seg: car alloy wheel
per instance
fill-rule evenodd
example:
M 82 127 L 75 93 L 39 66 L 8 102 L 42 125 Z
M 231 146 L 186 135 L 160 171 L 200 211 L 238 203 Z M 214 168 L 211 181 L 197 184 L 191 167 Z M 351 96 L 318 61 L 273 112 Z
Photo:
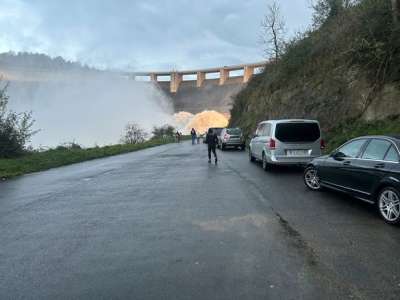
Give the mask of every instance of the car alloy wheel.
M 389 187 L 385 187 L 380 193 L 378 197 L 378 201 L 379 211 L 381 215 L 385 221 L 391 224 L 396 224 L 400 223 L 400 197 L 398 192 L 396 189 Z
M 309 167 L 305 170 L 304 175 L 304 181 L 307 187 L 311 189 L 312 190 L 319 190 L 321 189 L 320 182 L 317 171 L 315 167 Z

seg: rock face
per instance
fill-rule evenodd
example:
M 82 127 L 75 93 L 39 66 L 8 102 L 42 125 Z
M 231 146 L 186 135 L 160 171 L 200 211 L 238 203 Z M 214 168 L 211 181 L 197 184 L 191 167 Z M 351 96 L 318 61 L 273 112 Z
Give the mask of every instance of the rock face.
M 317 119 L 324 130 L 328 131 L 343 122 L 353 119 L 360 119 L 368 121 L 384 119 L 391 116 L 400 115 L 400 83 L 388 83 L 378 87 L 372 85 L 367 79 L 363 78 L 362 72 L 350 70 L 341 74 L 333 72 L 320 79 L 297 80 L 289 82 L 284 86 L 275 89 L 265 88 L 262 82 L 263 78 L 255 78 L 255 82 L 250 83 L 250 88 L 243 90 L 236 102 L 232 117 L 232 124 L 246 128 L 248 132 L 252 132 L 259 121 L 270 119 L 301 118 Z
M 245 84 L 241 83 L 242 79 L 238 80 L 230 79 L 229 82 L 222 86 L 218 86 L 218 80 L 206 80 L 201 88 L 196 88 L 196 81 L 183 81 L 180 86 L 176 94 L 171 94 L 169 91 L 169 82 L 159 82 L 158 84 L 165 94 L 172 99 L 175 112 L 186 111 L 195 114 L 207 110 L 214 110 L 229 115 L 232 105 L 233 97 L 237 95 L 237 93 L 245 87 Z

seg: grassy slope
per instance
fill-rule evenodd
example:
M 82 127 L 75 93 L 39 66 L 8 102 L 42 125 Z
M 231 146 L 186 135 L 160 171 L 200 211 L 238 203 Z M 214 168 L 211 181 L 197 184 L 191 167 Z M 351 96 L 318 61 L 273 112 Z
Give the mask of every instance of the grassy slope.
M 326 133 L 327 147 L 326 152 L 330 152 L 348 140 L 359 136 L 368 135 L 400 135 L 400 117 L 395 117 L 384 120 L 375 121 L 369 122 L 360 120 L 350 121 L 346 122 L 335 128 Z
M 17 158 L 9 159 L 0 159 L 0 178 L 9 178 L 20 175 L 35 172 L 41 171 L 57 167 L 85 161 L 99 158 L 121 154 L 161 145 L 173 142 L 173 139 L 167 139 L 163 140 L 151 140 L 140 144 L 130 145 L 116 145 L 84 149 L 49 150 L 44 152 L 34 152 Z

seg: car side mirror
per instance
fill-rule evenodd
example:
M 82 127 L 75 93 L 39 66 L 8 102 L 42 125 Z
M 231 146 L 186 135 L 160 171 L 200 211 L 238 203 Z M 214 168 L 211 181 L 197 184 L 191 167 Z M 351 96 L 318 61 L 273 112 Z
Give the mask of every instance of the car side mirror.
M 330 155 L 333 159 L 338 160 L 343 160 L 346 156 L 345 154 L 339 151 L 335 151 Z

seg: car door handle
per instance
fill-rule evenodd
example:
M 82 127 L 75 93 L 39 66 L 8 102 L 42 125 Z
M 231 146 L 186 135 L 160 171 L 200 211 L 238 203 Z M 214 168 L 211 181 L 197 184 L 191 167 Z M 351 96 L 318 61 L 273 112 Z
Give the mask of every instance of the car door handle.
M 350 161 L 347 161 L 343 162 L 343 166 L 344 164 L 346 166 L 351 164 L 351 162 Z
M 383 163 L 379 163 L 375 165 L 374 168 L 384 168 L 385 166 L 385 164 Z

